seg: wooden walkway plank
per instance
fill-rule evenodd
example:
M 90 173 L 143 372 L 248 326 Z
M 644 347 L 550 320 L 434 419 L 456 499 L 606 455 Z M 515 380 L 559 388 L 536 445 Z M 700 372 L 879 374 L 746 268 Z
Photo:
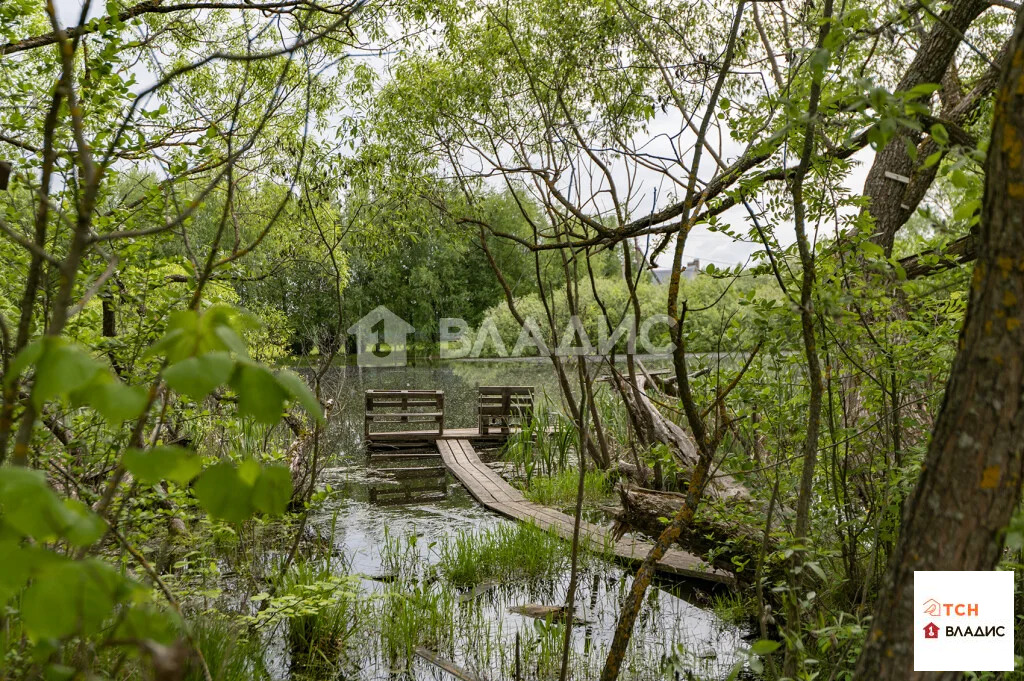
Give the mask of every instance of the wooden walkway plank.
M 437 439 L 436 445 L 441 455 L 442 461 L 478 502 L 501 515 L 524 522 L 533 522 L 543 529 L 552 531 L 564 539 L 571 540 L 574 532 L 574 518 L 551 508 L 528 501 L 521 493 L 480 460 L 468 439 L 446 439 Z M 592 550 L 600 552 L 609 550 L 619 559 L 632 565 L 640 564 L 654 546 L 651 542 L 630 538 L 614 539 L 610 530 L 587 522 L 581 522 L 581 539 L 590 542 Z M 721 583 L 734 583 L 734 578 L 729 573 L 712 567 L 696 556 L 682 550 L 670 549 L 658 564 L 659 570 L 687 577 Z

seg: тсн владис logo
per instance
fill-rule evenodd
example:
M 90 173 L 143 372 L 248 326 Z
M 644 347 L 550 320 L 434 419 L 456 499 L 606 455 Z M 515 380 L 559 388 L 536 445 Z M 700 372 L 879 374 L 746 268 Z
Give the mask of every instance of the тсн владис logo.
M 1014 573 L 1009 571 L 914 571 L 914 671 L 1012 671 L 1014 667 Z
M 923 603 L 923 610 L 925 614 L 936 618 L 944 616 L 970 617 L 980 617 L 980 608 L 978 603 L 941 603 L 932 597 Z M 980 625 L 972 626 L 948 625 L 944 627 L 945 637 L 953 637 L 958 636 L 967 637 L 1006 636 L 1006 625 Z M 925 639 L 934 639 L 939 638 L 940 627 L 933 622 L 930 622 L 924 626 Z

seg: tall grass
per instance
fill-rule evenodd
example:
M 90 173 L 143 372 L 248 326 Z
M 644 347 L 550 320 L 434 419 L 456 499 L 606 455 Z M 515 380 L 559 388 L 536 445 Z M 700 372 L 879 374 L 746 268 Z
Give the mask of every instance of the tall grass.
M 620 395 L 616 391 L 609 389 L 598 389 L 595 395 L 595 404 L 608 441 L 624 446 L 631 441 L 631 426 L 628 413 Z
M 418 546 L 418 538 L 416 534 L 394 535 L 386 525 L 383 531 L 383 537 L 380 547 L 381 566 L 384 576 L 392 579 L 405 580 L 412 580 L 421 573 L 425 562 L 421 558 Z
M 457 586 L 469 586 L 499 577 L 503 580 L 514 579 L 530 579 L 553 576 L 564 570 L 568 556 L 568 544 L 556 536 L 528 523 L 505 523 L 495 527 L 473 532 L 461 532 L 436 547 L 439 557 L 439 572 L 450 583 Z
M 388 588 L 380 598 L 379 619 L 378 623 L 383 651 L 387 654 L 392 669 L 399 666 L 407 667 L 413 656 L 415 647 L 421 645 L 436 651 L 448 648 L 456 631 L 455 616 L 458 610 L 457 597 L 450 588 L 421 581 L 413 584 L 398 582 Z
M 518 474 L 525 478 L 528 484 L 536 474 L 549 476 L 566 469 L 571 461 L 570 452 L 575 452 L 577 439 L 575 426 L 569 419 L 558 413 L 538 411 L 523 426 L 521 430 L 511 434 L 505 445 L 505 458 L 514 464 Z
M 259 641 L 247 635 L 244 629 L 228 620 L 210 616 L 205 616 L 191 622 L 191 632 L 197 646 L 202 653 L 210 672 L 213 681 L 262 681 L 270 678 L 264 664 L 262 647 Z M 191 663 L 186 670 L 184 681 L 206 681 L 205 674 L 198 663 Z
M 525 491 L 525 497 L 537 503 L 557 507 L 562 507 L 575 504 L 578 490 L 578 470 L 567 469 L 546 477 L 535 477 Z M 600 470 L 588 470 L 585 475 L 584 484 L 584 503 L 592 505 L 600 502 L 608 498 L 611 488 L 607 473 Z

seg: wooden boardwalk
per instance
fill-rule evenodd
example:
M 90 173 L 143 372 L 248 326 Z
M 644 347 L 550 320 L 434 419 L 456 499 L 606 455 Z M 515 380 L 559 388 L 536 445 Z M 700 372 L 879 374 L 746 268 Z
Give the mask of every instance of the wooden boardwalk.
M 574 518 L 548 507 L 530 502 L 517 490 L 482 462 L 468 439 L 437 439 L 436 444 L 444 464 L 459 480 L 476 500 L 486 507 L 507 517 L 521 521 L 532 522 L 544 529 L 553 531 L 564 539 L 571 541 L 574 529 Z M 583 521 L 581 525 L 581 537 L 598 551 L 607 547 L 622 561 L 631 565 L 639 565 L 654 546 L 649 542 L 625 537 L 616 541 L 609 529 Z M 684 551 L 670 549 L 658 564 L 659 570 L 681 576 L 721 583 L 731 583 L 735 580 L 729 573 L 714 568 L 695 556 Z

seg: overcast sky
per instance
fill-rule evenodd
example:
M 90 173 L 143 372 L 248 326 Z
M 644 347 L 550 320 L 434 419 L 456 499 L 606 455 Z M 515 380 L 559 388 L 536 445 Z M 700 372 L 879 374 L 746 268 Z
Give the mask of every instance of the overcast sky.
M 762 249 L 759 244 L 734 240 L 722 234 L 710 232 L 705 226 L 697 226 L 689 236 L 684 251 L 684 263 L 697 257 L 703 265 L 710 264 L 729 266 L 745 263 L 753 252 Z M 663 208 L 671 202 L 673 192 L 680 194 L 680 190 L 667 181 L 663 174 L 650 170 L 634 170 L 634 199 L 631 207 L 636 218 L 650 211 Z M 677 112 L 666 114 L 659 112 L 645 132 L 633 141 L 647 153 L 667 157 L 676 157 L 670 138 L 679 133 L 683 121 Z M 854 193 L 860 193 L 874 152 L 870 148 L 866 148 L 853 157 L 854 167 L 846 182 L 847 189 Z M 54 0 L 58 16 L 64 26 L 77 25 L 82 7 L 82 0 Z M 743 232 L 749 229 L 746 210 L 740 205 L 724 213 L 719 219 Z M 723 160 L 730 162 L 739 157 L 744 147 L 727 138 L 721 144 Z M 783 246 L 791 244 L 795 238 L 791 224 L 776 227 L 776 235 Z M 620 188 L 627 186 L 627 168 L 621 164 L 614 169 L 615 182 Z M 705 154 L 701 169 L 702 178 L 710 177 L 715 168 L 709 155 Z M 93 0 L 90 12 L 90 18 L 100 15 L 106 11 L 106 3 Z M 670 246 L 658 260 L 658 267 L 670 266 L 673 250 Z M 691 145 L 695 135 L 686 129 L 680 137 L 682 146 Z M 386 75 L 388 59 L 369 58 Z M 138 78 L 140 88 L 145 86 L 148 79 L 142 76 Z M 683 153 L 683 159 L 689 159 L 690 153 Z

